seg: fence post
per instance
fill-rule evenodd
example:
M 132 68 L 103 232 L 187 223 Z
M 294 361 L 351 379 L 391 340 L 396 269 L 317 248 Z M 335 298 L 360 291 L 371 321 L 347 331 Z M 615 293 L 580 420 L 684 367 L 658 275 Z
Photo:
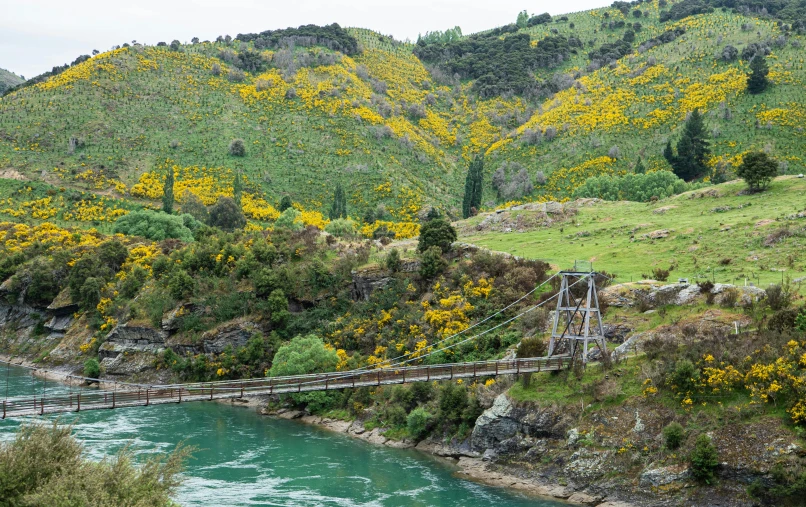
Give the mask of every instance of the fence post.
M 427 382 L 430 382 L 430 366 L 427 366 Z
M 495 363 L 496 369 L 495 367 L 495 372 L 496 376 L 498 375 L 499 367 L 499 363 L 497 360 Z
M 213 394 L 214 388 L 215 387 L 211 386 L 210 397 L 211 402 L 213 399 Z
M 476 362 L 473 362 L 473 378 L 477 377 L 476 376 Z
M 146 392 L 146 406 L 149 406 L 150 399 L 149 398 L 149 393 L 150 389 L 147 389 Z
M 328 390 L 328 385 L 329 377 L 327 374 L 325 377 L 325 390 Z
M 178 403 L 181 403 L 182 399 L 182 390 L 181 386 L 178 390 Z
M 380 369 L 378 369 L 377 376 L 377 385 L 380 386 Z
M 79 392 L 77 395 L 77 408 L 76 412 L 80 412 L 81 407 L 80 404 L 80 398 L 81 394 Z
M 2 419 L 4 420 L 6 417 L 6 400 L 3 400 L 3 412 Z
M 112 396 L 112 409 L 116 408 L 116 392 L 113 391 Z
M 516 374 L 519 374 L 520 372 L 520 360 L 518 359 L 516 359 Z
M 405 383 L 405 370 L 406 369 L 402 370 L 402 383 L 406 384 Z
M 453 365 L 451 365 L 450 368 L 450 380 L 454 379 L 453 378 L 454 373 L 453 369 Z
M 40 415 L 44 415 L 44 409 L 45 399 L 44 395 L 42 396 L 40 407 Z

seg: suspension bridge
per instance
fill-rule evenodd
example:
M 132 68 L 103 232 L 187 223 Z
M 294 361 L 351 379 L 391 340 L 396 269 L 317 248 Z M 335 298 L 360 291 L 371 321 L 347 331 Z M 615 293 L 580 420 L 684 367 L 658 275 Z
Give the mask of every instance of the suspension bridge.
M 339 372 L 207 382 L 160 385 L 152 385 L 105 381 L 106 389 L 83 389 L 68 394 L 21 396 L 3 399 L 1 419 L 81 411 L 148 406 L 175 403 L 246 398 L 250 396 L 271 395 L 443 380 L 468 379 L 561 370 L 569 367 L 578 351 L 585 350 L 581 358 L 586 363 L 589 342 L 594 342 L 602 351 L 606 351 L 595 283 L 597 272 L 564 271 L 554 275 L 518 300 L 460 332 L 434 343 L 430 352 L 423 354 L 408 353 L 384 361 L 374 367 Z M 558 300 L 552 331 L 548 357 L 525 358 L 429 365 L 409 365 L 439 352 L 443 352 L 474 340 L 518 319 L 555 298 Z M 558 276 L 562 277 L 559 293 L 490 328 L 458 341 L 454 339 L 482 325 L 530 296 Z M 586 284 L 581 295 L 575 296 L 571 288 L 582 283 Z M 68 380 L 96 381 L 71 375 L 57 374 Z

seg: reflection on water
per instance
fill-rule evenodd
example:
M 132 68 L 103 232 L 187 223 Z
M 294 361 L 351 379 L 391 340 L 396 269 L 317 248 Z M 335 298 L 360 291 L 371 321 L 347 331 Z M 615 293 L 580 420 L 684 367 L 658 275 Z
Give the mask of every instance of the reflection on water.
M 199 402 L 185 404 L 86 412 L 62 415 L 62 421 L 74 422 L 76 436 L 85 442 L 88 455 L 96 461 L 113 454 L 125 444 L 132 443 L 134 450 L 141 454 L 171 450 L 177 443 L 183 441 L 198 448 L 188 466 L 186 481 L 176 497 L 182 505 L 363 506 L 412 506 L 457 505 L 470 507 L 495 505 L 552 507 L 560 504 L 516 495 L 455 478 L 447 465 L 415 451 L 381 447 L 293 422 L 258 416 L 253 410 L 214 403 Z M 72 388 L 34 378 L 25 370 L 13 367 L 9 372 L 9 392 L 11 396 L 41 394 L 43 387 L 48 395 L 66 392 Z M 2 421 L 0 425 L 0 440 L 11 439 L 19 421 Z M 4 366 L 0 372 L 0 397 L 5 397 L 6 373 Z

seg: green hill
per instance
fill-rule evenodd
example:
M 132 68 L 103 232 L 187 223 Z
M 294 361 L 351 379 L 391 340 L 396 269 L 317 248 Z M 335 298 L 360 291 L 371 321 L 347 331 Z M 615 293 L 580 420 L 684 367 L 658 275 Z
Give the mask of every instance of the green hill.
M 18 85 L 24 82 L 24 79 L 11 72 L 4 69 L 0 68 L 0 95 L 7 89 Z
M 369 30 L 311 26 L 190 44 L 126 47 L 78 60 L 0 98 L 0 168 L 7 174 L 42 182 L 42 195 L 72 188 L 87 193 L 71 195 L 67 217 L 61 207 L 48 218 L 69 223 L 87 217 L 96 224 L 133 206 L 157 206 L 166 167 L 175 167 L 180 192 L 190 188 L 208 204 L 232 192 L 233 173 L 243 172 L 246 182 L 245 212 L 256 223 L 265 224 L 276 216 L 275 205 L 287 194 L 308 212 L 307 223 L 322 225 L 337 181 L 348 189 L 348 210 L 357 219 L 371 212 L 387 222 L 413 223 L 421 208 L 437 204 L 457 216 L 467 163 L 475 154 L 486 153 L 484 207 L 495 207 L 506 201 L 563 200 L 590 175 L 630 173 L 640 156 L 648 170 L 670 169 L 661 154 L 668 139 L 675 140 L 687 114 L 696 107 L 704 110 L 714 152 L 708 164 L 732 170 L 748 150 L 766 149 L 791 173 L 803 171 L 803 24 L 784 23 L 772 17 L 752 17 L 725 9 L 692 9 L 689 0 L 668 5 L 662 0 L 601 8 L 551 19 L 537 15 L 520 28 L 514 25 L 452 40 L 431 35 L 415 45 L 401 43 Z M 773 86 L 759 96 L 744 93 L 749 58 L 758 51 L 767 53 Z M 5 184 L 6 216 L 36 218 L 31 191 Z M 244 158 L 228 155 L 228 144 L 239 137 L 247 147 Z M 501 167 L 506 184 L 493 188 L 493 173 Z M 735 58 L 722 58 L 727 45 L 737 48 Z M 99 206 L 109 212 L 82 214 L 86 207 Z

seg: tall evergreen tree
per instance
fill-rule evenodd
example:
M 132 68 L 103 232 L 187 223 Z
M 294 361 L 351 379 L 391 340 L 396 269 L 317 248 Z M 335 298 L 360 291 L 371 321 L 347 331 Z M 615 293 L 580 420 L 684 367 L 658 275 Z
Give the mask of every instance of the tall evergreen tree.
M 334 200 L 329 213 L 329 218 L 333 220 L 341 218 L 347 218 L 347 211 L 346 196 L 340 183 L 336 187 L 334 195 Z
M 710 152 L 708 137 L 703 118 L 698 109 L 694 109 L 686 121 L 681 138 L 677 144 L 677 154 L 675 155 L 669 142 L 665 148 L 663 154 L 672 167 L 675 174 L 683 180 L 691 181 L 704 176 L 710 172 L 706 164 L 706 159 Z
M 752 59 L 750 63 L 750 73 L 747 80 L 747 91 L 751 94 L 760 94 L 766 90 L 770 83 L 768 77 L 769 69 L 765 58 L 763 54 L 757 53 Z
M 168 167 L 165 180 L 162 200 L 163 202 L 163 211 L 169 214 L 173 214 L 174 198 L 174 172 L 172 167 Z
M 287 209 L 292 207 L 292 202 L 290 196 L 286 195 L 281 198 L 279 207 L 279 211 L 282 212 L 286 210 Z
M 466 179 L 464 196 L 462 206 L 463 218 L 468 218 L 480 207 L 482 198 L 483 182 L 483 155 L 477 155 L 470 163 Z

